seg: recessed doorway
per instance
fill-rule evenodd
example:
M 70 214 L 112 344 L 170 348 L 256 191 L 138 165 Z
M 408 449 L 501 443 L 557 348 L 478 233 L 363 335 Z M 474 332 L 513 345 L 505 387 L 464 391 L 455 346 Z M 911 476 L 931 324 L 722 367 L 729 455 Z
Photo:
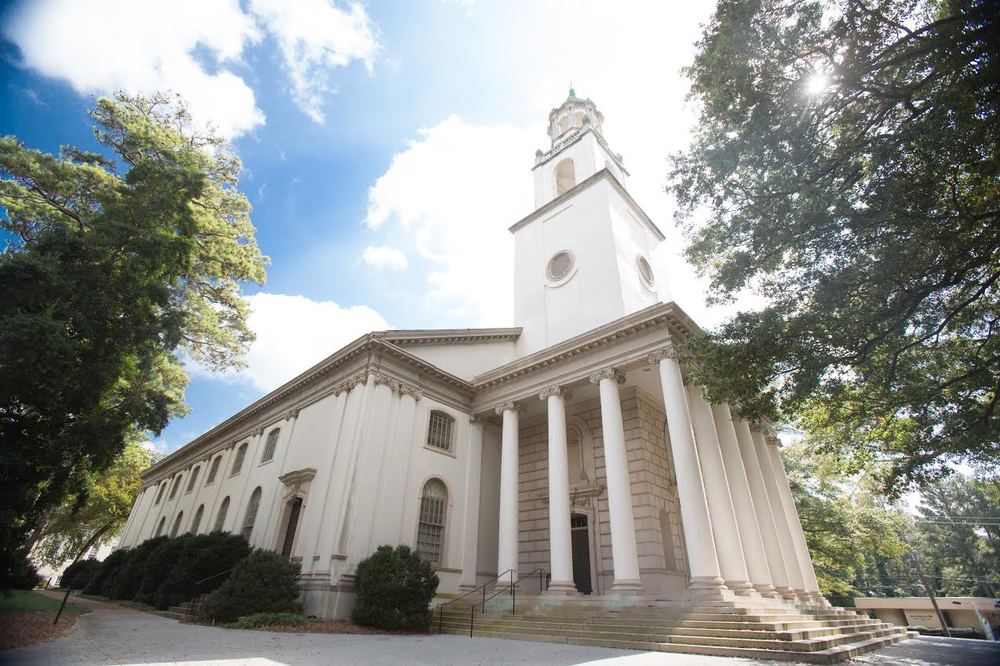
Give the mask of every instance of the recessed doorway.
M 591 594 L 593 590 L 591 573 L 589 526 L 588 516 L 574 513 L 571 517 L 571 535 L 573 579 L 577 591 L 583 594 Z

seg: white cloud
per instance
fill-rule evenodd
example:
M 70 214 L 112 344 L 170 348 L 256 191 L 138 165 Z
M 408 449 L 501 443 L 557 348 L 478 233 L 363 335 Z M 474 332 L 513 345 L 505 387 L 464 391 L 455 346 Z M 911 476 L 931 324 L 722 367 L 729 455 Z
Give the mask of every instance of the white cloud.
M 237 0 L 173 0 L 169 2 L 136 2 L 132 0 L 40 0 L 19 6 L 4 28 L 4 34 L 20 48 L 24 64 L 45 75 L 65 80 L 80 93 L 108 93 L 120 90 L 148 93 L 157 90 L 178 92 L 186 98 L 196 119 L 213 123 L 224 137 L 233 138 L 265 122 L 263 112 L 257 107 L 253 90 L 227 67 L 237 63 L 246 44 L 258 41 L 261 35 L 250 17 L 241 11 Z M 196 49 L 213 61 L 213 71 L 208 71 L 194 56 Z
M 261 391 L 270 391 L 306 370 L 360 336 L 372 331 L 389 329 L 389 325 L 378 312 L 367 306 L 342 307 L 333 301 L 315 301 L 303 296 L 262 293 L 249 296 L 251 311 L 248 323 L 257 336 L 245 359 L 247 367 L 238 373 L 221 376 L 225 379 L 248 382 Z M 211 373 L 199 367 L 189 367 L 192 373 L 203 377 L 219 379 L 220 375 Z
M 420 131 L 420 138 L 409 142 L 403 151 L 395 155 L 389 168 L 370 189 L 366 225 L 373 230 L 393 222 L 412 236 L 420 254 L 438 267 L 429 276 L 432 298 L 453 310 L 457 317 L 483 325 L 501 325 L 510 321 L 512 313 L 512 239 L 506 228 L 532 209 L 532 180 L 527 169 L 540 128 L 533 131 L 506 126 L 476 126 L 452 117 L 437 125 Z
M 251 0 L 250 10 L 266 24 L 267 28 L 277 39 L 291 83 L 293 99 L 314 122 L 323 122 L 324 115 L 321 109 L 324 94 L 333 91 L 328 74 L 330 69 L 347 66 L 353 60 L 362 60 L 370 71 L 379 46 L 372 24 L 362 5 L 356 2 L 351 3 L 349 10 L 341 9 L 328 0 Z
M 408 263 L 406 255 L 399 249 L 387 246 L 369 246 L 363 249 L 362 258 L 364 262 L 377 268 L 400 269 L 405 269 Z

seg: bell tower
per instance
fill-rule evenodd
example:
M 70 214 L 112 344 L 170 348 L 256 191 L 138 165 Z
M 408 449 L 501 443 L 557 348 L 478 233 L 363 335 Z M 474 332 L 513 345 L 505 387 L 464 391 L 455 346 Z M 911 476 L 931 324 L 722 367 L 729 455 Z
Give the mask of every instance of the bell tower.
M 527 355 L 620 318 L 661 301 L 650 257 L 664 236 L 627 192 L 625 185 L 628 175 L 620 155 L 611 150 L 602 132 L 604 117 L 590 99 L 579 99 L 571 87 L 567 100 L 549 113 L 550 150 L 536 152 L 534 165 L 535 211 L 509 228 L 515 238 L 515 325 L 524 329 L 518 342 L 520 355 Z

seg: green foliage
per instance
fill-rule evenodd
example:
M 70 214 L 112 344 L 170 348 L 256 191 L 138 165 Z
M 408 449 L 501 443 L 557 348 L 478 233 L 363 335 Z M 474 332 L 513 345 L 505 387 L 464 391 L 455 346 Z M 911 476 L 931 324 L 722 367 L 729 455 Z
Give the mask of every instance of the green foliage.
M 230 570 L 241 560 L 247 557 L 252 550 L 241 536 L 220 532 L 215 532 L 210 534 L 177 538 L 181 545 L 168 576 L 164 578 L 158 587 L 153 598 L 153 604 L 161 610 L 196 596 L 213 591 L 224 583 Z
M 122 557 L 111 565 L 112 571 L 103 587 L 95 592 L 111 599 L 126 600 L 133 600 L 137 595 L 147 572 L 147 563 L 152 553 L 169 540 L 165 535 L 144 541 L 129 551 L 116 551 L 123 553 Z M 91 591 L 88 585 L 87 592 Z
M 131 551 L 127 550 L 117 550 L 109 554 L 102 563 L 102 567 L 94 574 L 82 592 L 84 594 L 110 597 L 110 591 L 111 585 L 119 571 L 128 561 Z
M 242 616 L 258 613 L 276 613 L 301 611 L 297 600 L 299 594 L 298 585 L 299 565 L 274 552 L 258 550 L 239 562 L 225 582 L 206 598 L 204 607 L 207 617 L 223 622 L 231 622 Z
M 183 391 L 187 381 L 178 353 L 213 369 L 233 365 L 252 337 L 246 325 L 247 306 L 240 296 L 240 282 L 263 282 L 265 261 L 255 243 L 247 199 L 236 190 L 240 164 L 220 139 L 194 129 L 182 104 L 160 95 L 150 98 L 124 96 L 99 100 L 92 114 L 103 155 L 66 146 L 57 157 L 26 148 L 14 137 L 0 137 L 0 226 L 13 240 L 0 256 L 0 442 L 0 572 L 11 568 L 18 547 L 33 540 L 48 514 L 68 496 L 82 496 L 123 451 L 126 443 L 148 432 L 159 433 L 171 416 L 183 412 Z
M 165 610 L 168 606 L 158 604 L 160 588 L 171 576 L 175 565 L 188 543 L 193 537 L 189 535 L 182 536 L 164 539 L 157 547 L 150 551 L 143 566 L 144 574 L 133 600 L 153 605 Z
M 394 547 L 383 545 L 358 565 L 355 576 L 355 602 L 352 614 L 353 621 L 358 624 L 386 629 L 428 629 L 431 619 L 429 606 L 440 582 L 430 564 L 405 545 Z
M 674 157 L 670 186 L 691 241 L 686 255 L 710 279 L 713 299 L 722 302 L 750 288 L 764 300 L 759 309 L 740 313 L 710 335 L 693 341 L 684 351 L 713 401 L 738 404 L 747 418 L 793 416 L 811 407 L 825 446 L 888 460 L 880 482 L 896 490 L 946 474 L 945 461 L 959 457 L 982 467 L 996 464 L 1000 426 L 1000 289 L 1000 44 L 995 3 L 983 0 L 720 0 L 688 72 L 701 120 L 688 152 Z
M 37 569 L 30 561 L 22 550 L 8 556 L 5 568 L 0 571 L 0 591 L 6 592 L 12 590 L 30 590 L 40 583 Z
M 57 566 L 68 559 L 76 558 L 89 548 L 98 548 L 112 539 L 123 529 L 142 483 L 140 475 L 151 463 L 153 455 L 134 440 L 127 442 L 123 451 L 103 473 L 89 472 L 82 481 L 83 487 L 66 497 L 48 518 L 33 551 L 33 556 L 50 566 Z
M 267 612 L 263 613 L 256 613 L 249 615 L 239 617 L 237 621 L 226 625 L 228 627 L 242 629 L 255 629 L 265 627 L 272 627 L 277 626 L 281 627 L 302 626 L 309 624 L 309 620 L 299 613 L 287 612 Z
M 49 598 L 36 592 L 25 590 L 13 590 L 0 594 L 0 612 L 11 611 L 57 611 L 61 605 L 61 600 Z M 91 612 L 88 608 L 70 602 L 65 605 L 64 612 L 77 614 Z
M 89 559 L 75 562 L 69 565 L 62 573 L 59 583 L 59 587 L 67 589 L 83 590 L 93 578 L 102 569 L 103 563 L 97 560 Z

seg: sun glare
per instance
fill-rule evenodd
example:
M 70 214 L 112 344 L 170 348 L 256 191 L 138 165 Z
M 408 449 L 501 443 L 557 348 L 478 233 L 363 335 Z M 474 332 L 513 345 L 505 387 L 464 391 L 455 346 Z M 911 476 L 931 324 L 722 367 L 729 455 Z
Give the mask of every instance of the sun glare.
M 812 75 L 806 80 L 805 85 L 806 93 L 811 96 L 819 95 L 825 92 L 830 86 L 830 78 L 825 74 L 818 73 Z

